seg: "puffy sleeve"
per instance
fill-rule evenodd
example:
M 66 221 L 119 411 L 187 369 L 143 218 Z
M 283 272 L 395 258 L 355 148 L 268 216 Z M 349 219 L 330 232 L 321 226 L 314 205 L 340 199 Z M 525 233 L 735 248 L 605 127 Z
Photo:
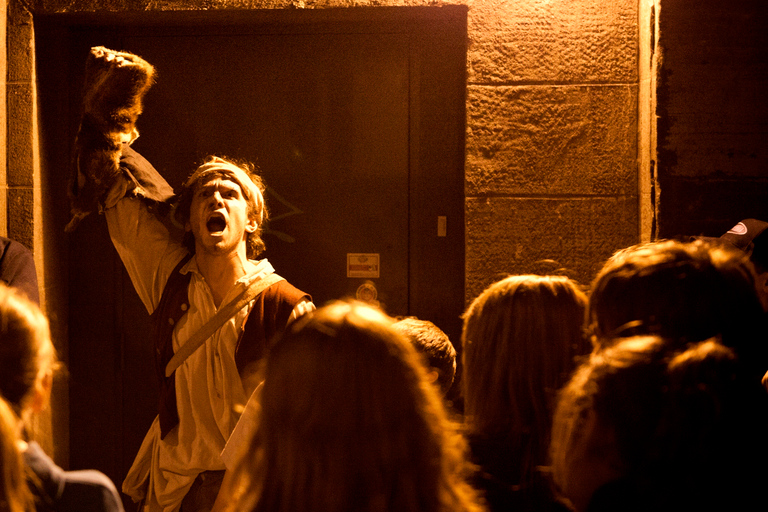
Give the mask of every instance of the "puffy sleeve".
M 138 294 L 150 315 L 159 302 L 167 279 L 177 264 L 188 252 L 182 245 L 178 235 L 171 233 L 152 209 L 157 205 L 166 203 L 173 195 L 171 187 L 143 157 L 126 145 L 121 162 L 122 175 L 112 186 L 105 202 L 105 214 L 111 239 L 125 267 Z

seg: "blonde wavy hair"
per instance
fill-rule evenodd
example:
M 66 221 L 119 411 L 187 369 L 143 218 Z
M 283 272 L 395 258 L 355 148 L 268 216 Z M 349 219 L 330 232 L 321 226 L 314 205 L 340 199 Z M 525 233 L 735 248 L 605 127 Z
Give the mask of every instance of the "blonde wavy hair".
M 268 354 L 258 428 L 237 469 L 231 491 L 234 497 L 228 510 L 299 512 L 388 512 L 479 512 L 484 508 L 467 479 L 472 468 L 465 458 L 466 444 L 456 425 L 449 421 L 439 394 L 427 378 L 419 356 L 408 340 L 391 327 L 392 319 L 377 310 L 358 302 L 338 302 L 321 308 L 297 320 Z

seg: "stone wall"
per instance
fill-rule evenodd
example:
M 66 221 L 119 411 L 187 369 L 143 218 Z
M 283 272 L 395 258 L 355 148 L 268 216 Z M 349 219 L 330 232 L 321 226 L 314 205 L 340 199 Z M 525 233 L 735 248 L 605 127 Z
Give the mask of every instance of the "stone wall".
M 638 51 L 638 4 L 637 0 L 556 2 L 539 0 L 498 2 L 489 1 L 469 3 L 469 65 L 466 178 L 467 267 L 466 292 L 468 300 L 504 273 L 536 272 L 544 268 L 562 267 L 582 283 L 588 283 L 604 259 L 617 249 L 639 241 L 637 145 Z M 554 264 L 540 265 L 543 259 L 555 260 Z
M 7 197 L 7 123 L 0 123 L 0 235 L 7 235 L 7 209 L 6 205 Z M 0 25 L 0 76 L 7 77 L 7 54 L 6 31 L 6 23 L 3 21 Z M 3 2 L 0 6 L 0 20 L 5 20 L 7 19 L 7 3 Z M 7 119 L 6 101 L 3 101 L 0 105 L 0 119 Z M 6 98 L 6 80 L 0 80 L 0 98 Z

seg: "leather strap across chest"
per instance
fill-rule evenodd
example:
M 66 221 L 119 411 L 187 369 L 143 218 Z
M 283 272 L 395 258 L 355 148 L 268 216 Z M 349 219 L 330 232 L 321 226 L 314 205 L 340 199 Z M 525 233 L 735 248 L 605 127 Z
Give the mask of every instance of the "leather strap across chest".
M 271 273 L 252 282 L 240 294 L 227 304 L 221 307 L 213 317 L 185 342 L 179 348 L 165 367 L 165 376 L 170 377 L 173 373 L 186 359 L 206 342 L 212 334 L 257 296 L 269 287 L 284 279 L 275 273 Z
M 166 377 L 166 368 L 174 355 L 172 339 L 175 326 L 189 309 L 188 289 L 192 274 L 179 272 L 192 256 L 188 255 L 176 267 L 167 281 L 159 304 L 151 316 L 154 328 L 155 365 L 159 384 L 158 407 L 162 438 L 179 423 L 176 399 L 175 371 Z M 242 378 L 244 369 L 253 362 L 261 359 L 266 352 L 269 343 L 275 335 L 285 327 L 292 311 L 299 302 L 312 300 L 310 296 L 294 287 L 285 280 L 279 280 L 257 295 L 236 345 L 235 361 Z

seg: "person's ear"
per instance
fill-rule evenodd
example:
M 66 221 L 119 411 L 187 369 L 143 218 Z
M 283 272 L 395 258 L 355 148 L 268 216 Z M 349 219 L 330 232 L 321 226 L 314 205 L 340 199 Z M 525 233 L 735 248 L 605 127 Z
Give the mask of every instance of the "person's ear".
M 766 293 L 768 293 L 768 272 L 766 272 L 758 275 L 758 282 L 762 284 L 762 290 Z
M 46 408 L 49 402 L 52 389 L 53 375 L 52 370 L 49 370 L 35 383 L 34 392 L 30 406 L 33 412 L 37 413 Z
M 768 271 L 763 273 L 757 274 L 756 281 L 756 287 L 757 293 L 759 297 L 764 310 L 768 312 Z
M 254 219 L 249 219 L 246 225 L 245 226 L 245 231 L 248 233 L 254 233 L 258 228 L 258 222 Z

